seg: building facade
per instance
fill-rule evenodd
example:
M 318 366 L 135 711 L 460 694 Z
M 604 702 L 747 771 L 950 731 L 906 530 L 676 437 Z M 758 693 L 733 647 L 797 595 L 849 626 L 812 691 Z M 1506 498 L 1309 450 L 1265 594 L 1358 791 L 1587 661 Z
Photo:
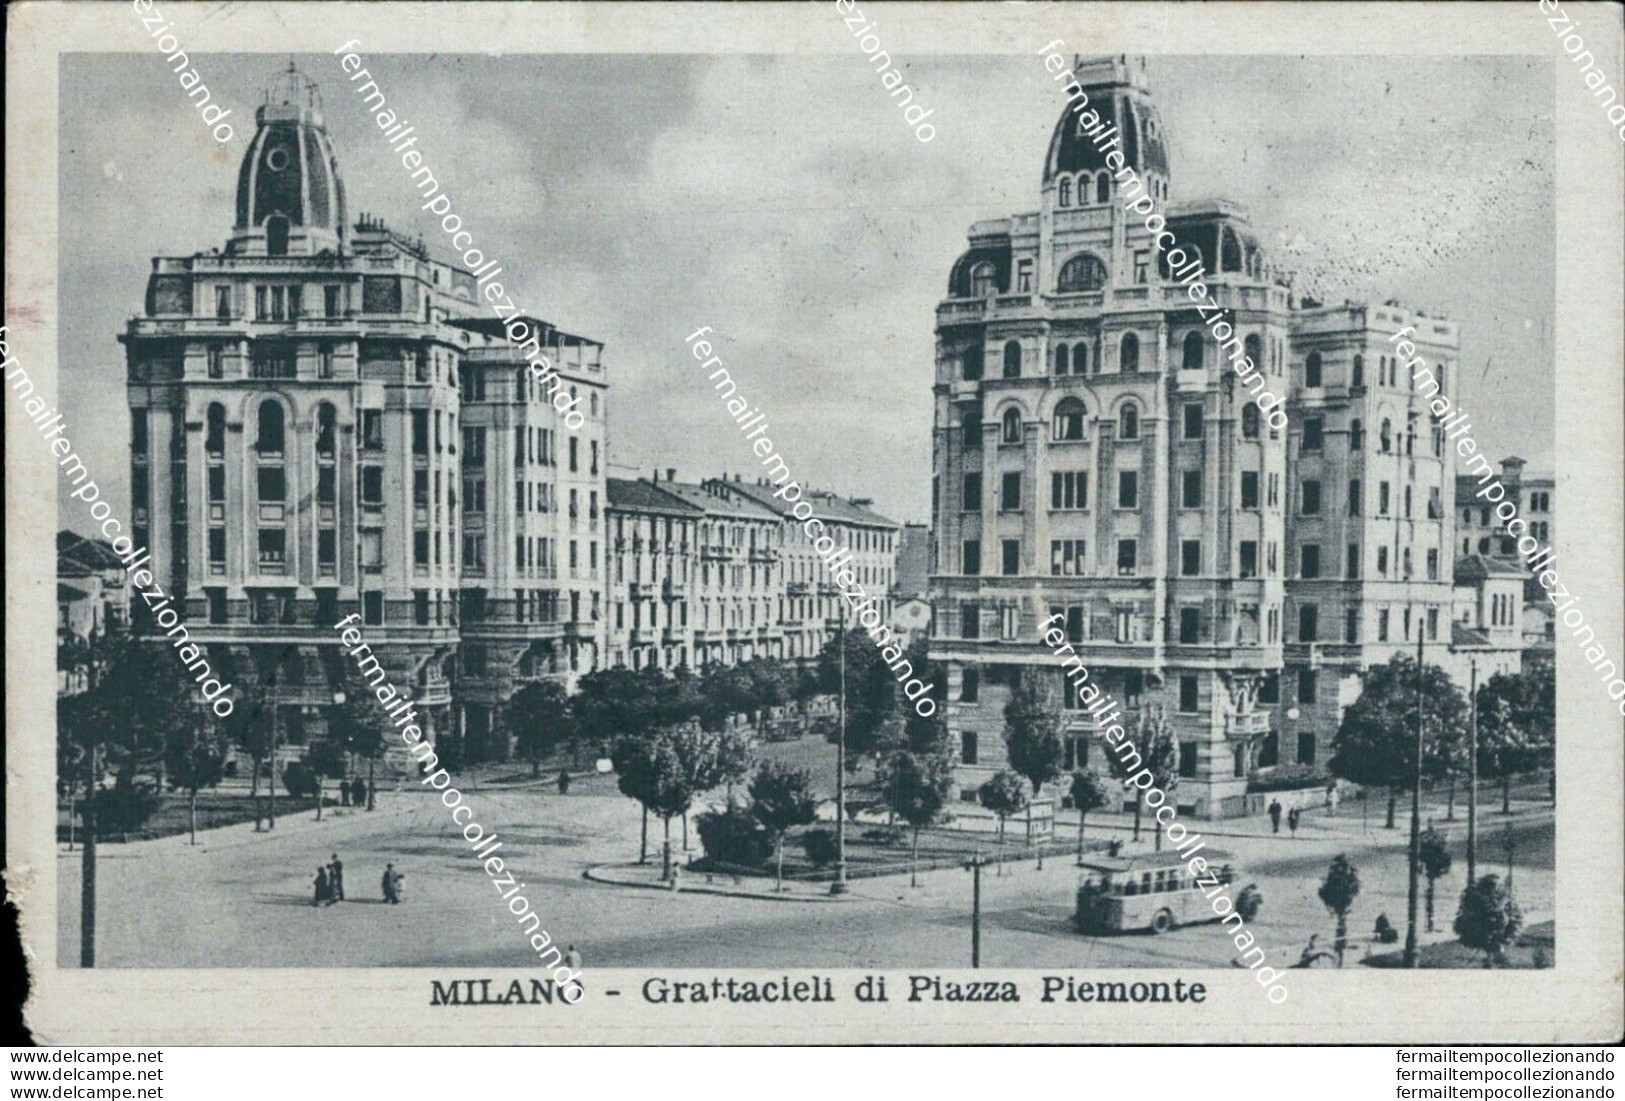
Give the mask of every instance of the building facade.
M 1476 496 L 1483 483 L 1477 475 L 1462 474 L 1457 477 L 1457 556 L 1486 555 L 1517 560 L 1516 538 L 1506 534 L 1506 524 L 1495 515 L 1495 504 Z M 1526 521 L 1528 534 L 1544 547 L 1555 542 L 1555 476 L 1525 471 L 1526 460 L 1512 455 L 1501 460 L 1499 478 L 1505 490 L 1505 499 L 1518 505 L 1517 515 Z
M 1141 60 L 1119 57 L 1078 61 L 1074 69 L 1092 108 L 1119 130 L 1114 164 L 1065 110 L 1047 149 L 1037 211 L 973 225 L 937 313 L 933 502 L 933 655 L 948 667 L 948 726 L 959 747 L 963 796 L 1004 763 L 1003 708 L 1024 668 L 1060 678 L 1060 661 L 1041 637 L 1048 623 L 1060 628 L 1131 730 L 1145 708 L 1155 708 L 1171 722 L 1179 744 L 1177 801 L 1184 813 L 1213 818 L 1247 812 L 1247 781 L 1258 768 L 1291 761 L 1323 765 L 1342 710 L 1357 691 L 1359 669 L 1404 646 L 1414 628 L 1448 644 L 1453 459 L 1426 401 L 1454 382 L 1455 327 L 1391 306 L 1324 306 L 1295 298 L 1261 253 L 1243 205 L 1219 198 L 1170 204 L 1166 141 Z M 1140 217 L 1126 211 L 1117 184 L 1126 165 L 1158 204 L 1176 246 L 1200 260 L 1211 306 L 1219 306 L 1274 401 L 1237 376 Z M 1106 768 L 1095 743 L 1104 727 L 1066 692 L 1066 764 Z M 1405 324 L 1439 384 L 1418 390 L 1388 340 Z M 1287 428 L 1266 412 L 1284 403 Z
M 608 667 L 674 669 L 687 667 L 695 654 L 695 627 L 691 615 L 700 559 L 700 535 L 706 512 L 665 488 L 656 480 L 609 478 L 608 483 L 609 580 L 606 663 Z M 669 471 L 664 487 L 674 484 Z

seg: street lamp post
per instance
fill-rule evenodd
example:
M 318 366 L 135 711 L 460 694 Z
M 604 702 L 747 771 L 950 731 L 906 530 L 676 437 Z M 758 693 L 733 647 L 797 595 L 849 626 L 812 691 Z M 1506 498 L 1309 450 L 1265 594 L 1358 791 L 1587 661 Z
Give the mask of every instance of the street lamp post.
M 1424 623 L 1418 619 L 1416 707 L 1416 741 L 1411 808 L 1407 908 L 1407 932 L 1403 961 L 1406 968 L 1418 968 L 1417 930 L 1420 868 L 1420 792 L 1423 772 L 1424 732 L 1423 706 L 1424 698 Z
M 844 598 L 837 596 L 840 612 L 837 769 L 836 828 L 836 856 L 834 876 L 830 890 L 831 895 L 844 894 L 848 891 L 846 849 L 846 783 L 846 623 Z
M 276 823 L 276 794 L 275 789 L 277 776 L 276 763 L 278 736 L 278 709 L 274 681 L 268 687 L 272 689 L 269 700 L 271 711 L 271 733 L 269 751 L 268 812 L 268 830 L 274 830 Z
M 1476 882 L 1476 820 L 1478 777 L 1477 752 L 1476 658 L 1470 658 L 1470 686 L 1469 769 L 1468 824 L 1466 852 L 1467 866 L 1467 880 L 1469 887 Z

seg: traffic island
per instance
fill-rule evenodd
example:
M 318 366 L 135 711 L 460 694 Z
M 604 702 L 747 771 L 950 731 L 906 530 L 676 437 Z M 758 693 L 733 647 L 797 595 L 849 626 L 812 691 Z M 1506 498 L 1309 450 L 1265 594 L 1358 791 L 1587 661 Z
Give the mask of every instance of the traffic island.
M 782 890 L 776 890 L 773 879 L 685 869 L 681 872 L 679 884 L 675 891 L 669 881 L 663 878 L 660 863 L 652 862 L 601 865 L 590 867 L 583 872 L 583 878 L 593 882 L 685 894 L 707 894 L 751 898 L 771 901 L 836 903 L 856 900 L 853 894 L 831 895 L 828 881 L 807 881 L 785 880 Z

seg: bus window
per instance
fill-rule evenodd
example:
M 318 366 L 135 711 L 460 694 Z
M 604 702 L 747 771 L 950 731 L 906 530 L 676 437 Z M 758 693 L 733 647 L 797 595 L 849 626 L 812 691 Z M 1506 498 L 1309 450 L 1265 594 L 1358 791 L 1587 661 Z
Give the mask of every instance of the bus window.
M 1167 886 L 1165 882 L 1166 870 L 1158 870 L 1155 874 L 1155 880 L 1153 890 L 1156 892 L 1162 892 L 1166 890 Z
M 1151 872 L 1147 871 L 1142 873 L 1141 884 L 1141 893 L 1151 893 L 1152 885 L 1152 879 Z

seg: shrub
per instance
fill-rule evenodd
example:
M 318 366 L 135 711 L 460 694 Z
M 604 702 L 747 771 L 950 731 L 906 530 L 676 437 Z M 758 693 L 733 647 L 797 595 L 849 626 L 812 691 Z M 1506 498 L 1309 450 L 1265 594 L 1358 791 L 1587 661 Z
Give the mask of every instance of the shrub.
M 752 867 L 764 864 L 773 854 L 773 840 L 770 834 L 762 828 L 748 809 L 737 804 L 731 804 L 726 811 L 701 813 L 696 819 L 696 826 L 706 858 L 714 863 Z
M 835 834 L 830 829 L 816 828 L 807 831 L 800 835 L 800 842 L 809 861 L 816 868 L 822 869 L 833 863 L 838 855 Z
M 1315 766 L 1296 764 L 1290 764 L 1272 768 L 1251 778 L 1248 784 L 1248 792 L 1253 793 L 1270 792 L 1311 788 L 1324 788 L 1330 780 L 1329 774 L 1323 769 Z
M 878 826 L 864 830 L 861 836 L 863 840 L 882 845 L 896 845 L 904 843 L 907 838 L 907 831 L 900 827 L 892 826 Z
M 122 777 L 112 789 L 97 791 L 94 801 L 97 836 L 125 834 L 139 830 L 159 808 L 160 797 L 155 787 L 144 784 L 136 784 Z

